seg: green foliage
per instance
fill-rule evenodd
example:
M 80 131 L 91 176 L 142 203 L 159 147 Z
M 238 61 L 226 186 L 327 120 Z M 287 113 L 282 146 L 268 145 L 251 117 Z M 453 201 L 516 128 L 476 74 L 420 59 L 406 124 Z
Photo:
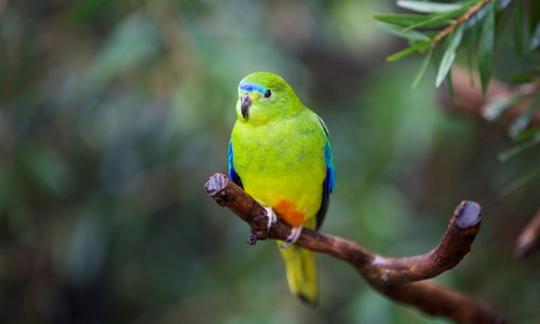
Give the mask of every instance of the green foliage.
M 438 3 L 426 1 L 414 1 L 398 0 L 397 5 L 405 9 L 412 10 L 418 12 L 431 14 L 435 13 L 448 12 L 457 10 L 463 8 L 462 4 L 458 3 Z
M 501 1 L 477 0 L 475 1 L 457 1 L 453 3 L 441 3 L 425 1 L 397 1 L 397 5 L 402 8 L 418 12 L 420 14 L 385 14 L 375 15 L 375 19 L 383 23 L 386 30 L 409 41 L 410 47 L 388 57 L 388 61 L 396 61 L 413 53 L 426 53 L 429 48 L 442 52 L 440 59 L 434 62 L 438 71 L 435 85 L 439 87 L 448 74 L 458 52 L 462 49 L 474 46 L 478 52 L 478 68 L 483 90 L 487 89 L 491 75 L 492 64 L 495 48 L 495 40 L 500 32 L 496 28 L 497 13 L 507 8 L 511 1 Z M 418 82 L 416 78 L 413 84 Z M 421 71 L 426 69 L 422 66 Z M 418 75 L 423 76 L 423 72 Z
M 485 94 L 490 80 L 495 42 L 495 28 L 496 2 L 492 1 L 488 6 L 488 12 L 483 21 L 481 28 L 478 50 L 478 65 L 482 89 Z
M 431 19 L 426 20 L 424 15 L 416 14 L 378 14 L 374 16 L 378 21 L 391 25 L 402 27 L 406 30 L 414 29 L 420 27 L 424 27 L 428 28 L 444 26 L 452 22 L 450 19 Z
M 452 33 L 448 41 L 438 69 L 436 80 L 436 87 L 440 86 L 448 74 L 456 56 L 456 52 L 460 44 L 463 37 L 464 30 L 464 26 L 459 26 L 456 31 Z
M 387 14 L 375 15 L 375 19 L 381 22 L 393 34 L 406 39 L 409 43 L 409 47 L 389 56 L 387 60 L 393 62 L 415 53 L 425 54 L 425 58 L 412 84 L 413 89 L 417 86 L 424 75 L 430 62 L 434 63 L 437 73 L 434 84 L 439 87 L 445 79 L 450 78 L 451 68 L 460 52 L 469 52 L 469 57 L 476 56 L 476 62 L 469 60 L 469 70 L 477 69 L 483 93 L 487 91 L 493 72 L 492 72 L 499 48 L 497 40 L 503 38 L 506 25 L 512 25 L 513 31 L 515 57 L 521 61 L 526 70 L 519 71 L 522 82 L 529 82 L 538 75 L 540 39 L 540 6 L 538 1 L 484 0 L 456 1 L 449 3 L 443 3 L 427 1 L 396 1 L 397 5 L 401 8 L 418 12 L 418 14 Z M 540 104 L 540 90 L 536 90 L 531 93 L 523 94 L 519 92 L 509 97 L 494 99 L 484 107 L 483 114 L 487 120 L 495 120 L 510 108 L 521 102 L 528 102 L 528 109 L 510 125 L 508 131 L 511 137 L 518 143 L 516 147 L 501 154 L 501 160 L 505 161 L 536 146 L 539 142 L 526 136 L 524 132 L 537 132 L 540 128 L 529 129 L 530 123 Z M 441 55 L 432 55 L 434 51 Z

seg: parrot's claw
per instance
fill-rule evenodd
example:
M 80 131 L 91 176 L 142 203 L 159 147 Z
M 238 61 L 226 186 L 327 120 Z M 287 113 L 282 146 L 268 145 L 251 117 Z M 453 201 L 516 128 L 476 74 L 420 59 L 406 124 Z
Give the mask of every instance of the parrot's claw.
M 300 236 L 303 228 L 302 226 L 297 226 L 299 227 L 293 227 L 284 244 L 283 243 L 280 247 L 285 249 L 296 242 Z
M 269 232 L 273 224 L 277 222 L 277 217 L 274 211 L 271 207 L 267 207 L 263 208 L 266 210 L 266 215 L 268 219 L 267 228 L 267 232 Z

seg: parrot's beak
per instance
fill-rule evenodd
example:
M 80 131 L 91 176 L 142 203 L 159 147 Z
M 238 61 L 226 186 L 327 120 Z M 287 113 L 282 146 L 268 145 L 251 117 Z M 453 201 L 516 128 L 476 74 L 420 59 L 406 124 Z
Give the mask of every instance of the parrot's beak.
M 248 94 L 242 94 L 240 98 L 240 103 L 241 113 L 243 117 L 243 118 L 247 120 L 249 116 L 249 108 L 251 105 L 251 100 Z

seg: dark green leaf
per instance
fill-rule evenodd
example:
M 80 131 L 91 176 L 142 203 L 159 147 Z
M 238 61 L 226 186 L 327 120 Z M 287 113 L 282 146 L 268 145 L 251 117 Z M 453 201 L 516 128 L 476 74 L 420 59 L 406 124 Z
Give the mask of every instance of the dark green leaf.
M 427 13 L 435 13 L 451 11 L 459 9 L 465 5 L 462 3 L 438 3 L 434 2 L 418 1 L 398 0 L 396 5 L 402 8 L 407 9 L 418 12 Z
M 529 50 L 532 51 L 533 51 L 539 48 L 540 46 L 540 23 L 538 23 L 531 37 L 529 44 Z
M 524 5 L 522 1 L 516 5 L 513 13 L 514 15 L 514 24 L 513 28 L 514 34 L 514 46 L 517 53 L 521 55 L 524 51 Z
M 410 42 L 427 41 L 431 38 L 419 32 L 415 31 L 404 31 L 399 27 L 393 25 L 385 24 L 380 24 L 382 28 L 388 32 L 400 37 L 404 38 L 410 41 Z
M 379 21 L 385 23 L 402 27 L 404 27 L 422 22 L 423 22 L 429 19 L 429 16 L 416 14 L 378 14 L 373 17 Z
M 529 125 L 534 115 L 536 114 L 540 107 L 540 100 L 533 100 L 529 105 L 526 111 L 513 121 L 509 128 L 509 135 L 516 140 Z
M 508 132 L 509 130 L 509 135 L 513 138 L 517 138 L 521 133 L 528 125 L 530 121 L 531 117 L 526 114 L 522 114 L 522 115 L 515 119 L 510 126 Z
M 470 71 L 475 71 L 473 70 L 478 69 L 478 53 L 477 46 L 474 46 L 470 45 L 465 47 L 467 51 L 466 60 L 467 58 L 467 66 Z M 467 33 L 469 38 L 475 40 L 476 40 L 480 39 L 480 35 L 481 31 L 479 28 L 473 28 Z M 471 73 L 469 73 L 469 77 L 472 85 L 475 81 L 474 80 L 474 75 Z
M 499 154 L 499 159 L 503 162 L 505 162 L 514 157 L 522 153 L 540 143 L 540 133 L 537 132 L 532 138 L 516 146 L 511 149 Z
M 540 1 L 536 0 L 532 0 L 534 1 L 529 1 L 529 11 L 528 9 L 529 17 L 529 28 L 531 32 L 536 29 L 537 29 L 537 26 L 540 22 Z
M 421 28 L 433 27 L 437 26 L 446 25 L 452 22 L 452 18 L 458 16 L 464 12 L 464 9 L 456 10 L 431 16 L 431 18 L 420 21 L 406 27 L 403 31 Z M 429 17 L 428 15 L 424 17 Z
M 441 61 L 437 75 L 436 80 L 436 86 L 439 87 L 442 83 L 446 77 L 455 59 L 456 53 L 462 39 L 464 30 L 463 26 L 460 26 L 451 34 L 449 42 Z
M 495 39 L 497 40 L 497 35 L 503 35 L 504 32 L 508 25 L 513 19 L 513 14 L 509 10 L 502 12 L 501 12 L 511 1 L 505 0 L 507 1 L 498 1 L 496 10 L 497 12 L 495 20 Z M 497 45 L 497 41 L 495 42 Z
M 517 136 L 515 140 L 518 141 L 525 141 L 535 136 L 539 133 L 540 133 L 540 126 L 535 126 L 537 127 L 529 128 L 523 131 Z
M 492 2 L 489 6 L 489 11 L 483 22 L 481 32 L 478 54 L 478 65 L 482 89 L 485 94 L 491 77 L 492 64 L 494 48 L 495 15 L 496 11 L 496 2 Z
M 419 83 L 428 67 L 432 56 L 433 50 L 433 48 L 430 48 L 426 55 L 418 72 L 415 77 L 411 86 L 412 89 L 415 89 Z
M 508 78 L 507 76 L 507 78 L 510 83 L 515 84 L 520 84 L 532 82 L 534 79 L 533 75 L 529 74 L 531 73 L 524 72 L 521 72 L 510 75 Z
M 469 29 L 473 27 L 480 22 L 484 20 L 483 19 L 486 15 L 491 9 L 491 4 L 489 4 L 484 6 L 467 20 L 464 24 L 466 29 Z
M 430 46 L 430 41 L 425 41 L 427 42 L 420 42 L 416 43 L 409 47 L 405 49 L 393 54 L 388 57 L 387 56 L 387 61 L 392 62 L 394 62 L 400 59 L 418 52 L 421 52 L 425 50 Z
M 512 1 L 513 0 L 498 0 L 497 3 L 497 10 L 502 10 L 506 8 Z

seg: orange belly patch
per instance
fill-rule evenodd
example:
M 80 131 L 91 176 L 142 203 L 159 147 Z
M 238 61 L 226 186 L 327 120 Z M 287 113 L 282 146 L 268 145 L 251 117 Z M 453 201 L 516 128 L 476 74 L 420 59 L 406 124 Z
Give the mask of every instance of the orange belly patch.
M 290 225 L 296 227 L 302 225 L 305 217 L 304 213 L 302 213 L 296 210 L 296 206 L 291 202 L 287 200 L 281 200 L 272 207 L 283 219 L 286 222 Z

